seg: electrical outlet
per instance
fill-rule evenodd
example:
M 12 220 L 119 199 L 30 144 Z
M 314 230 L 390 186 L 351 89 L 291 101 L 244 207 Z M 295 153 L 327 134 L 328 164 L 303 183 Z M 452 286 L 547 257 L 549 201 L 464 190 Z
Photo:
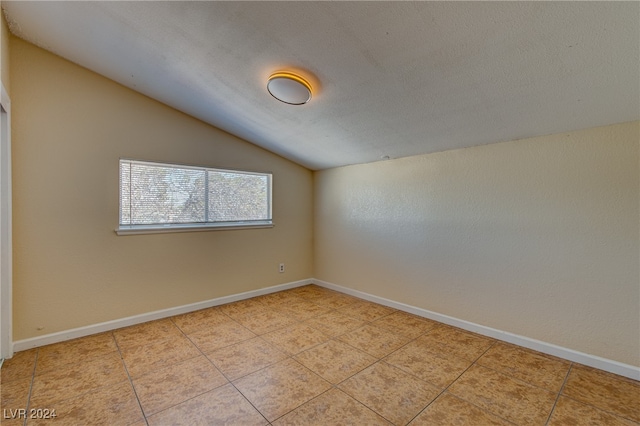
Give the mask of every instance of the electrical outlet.
M 280 263 L 279 266 L 279 271 L 280 273 L 284 273 L 285 271 L 285 265 L 284 263 Z

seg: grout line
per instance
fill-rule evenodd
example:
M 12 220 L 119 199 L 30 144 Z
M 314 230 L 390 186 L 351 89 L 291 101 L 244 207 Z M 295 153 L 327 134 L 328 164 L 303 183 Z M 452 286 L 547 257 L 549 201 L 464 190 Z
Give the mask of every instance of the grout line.
M 410 420 L 412 421 L 430 406 L 438 399 L 447 392 L 448 389 L 463 375 L 476 364 L 478 360 L 492 348 L 498 342 L 494 340 L 490 346 L 471 362 L 467 368 L 463 371 L 453 380 L 437 394 L 437 396 L 418 413 Z M 487 410 L 481 408 L 470 402 L 456 396 L 457 398 L 462 400 L 486 412 Z M 495 415 L 494 412 L 490 414 Z
M 354 396 L 343 390 L 334 385 L 335 388 L 339 391 L 343 393 L 358 403 L 378 416 L 393 425 L 394 425 L 394 422 L 386 417 L 381 413 L 370 407 L 366 404 L 358 399 Z M 381 361 L 377 361 L 376 363 L 372 364 L 373 365 Z M 409 423 L 411 422 L 407 422 L 407 424 Z
M 329 388 L 319 394 L 297 406 L 288 411 L 275 419 L 273 420 L 275 421 L 287 415 L 305 405 L 318 398 L 322 395 L 330 391 L 335 388 L 335 387 L 336 386 L 329 382 L 318 374 L 301 364 L 300 364 L 302 367 L 308 370 L 313 374 L 319 377 L 331 385 Z M 293 360 L 297 362 L 295 359 Z
M 171 317 L 171 321 L 179 330 L 196 348 L 215 369 L 227 380 L 227 384 L 209 390 L 165 409 L 165 410 L 177 406 L 211 391 L 227 385 L 231 385 L 264 419 L 270 426 L 272 424 L 259 409 L 237 388 L 233 382 L 223 371 L 219 369 L 211 359 L 201 350 L 199 346 L 195 344 L 187 334 L 175 323 Z M 235 345 L 240 344 L 252 339 L 257 338 L 261 339 L 262 341 L 274 346 L 273 343 L 269 342 L 262 338 L 262 335 L 259 335 L 252 331 L 242 324 L 224 312 L 220 312 L 233 321 L 256 336 L 222 347 L 218 348 L 215 350 L 226 348 Z M 261 371 L 277 363 L 270 364 L 260 369 L 237 378 L 235 380 L 245 377 L 258 371 Z M 276 348 L 288 356 L 277 362 L 280 362 L 293 357 L 278 348 Z
M 288 411 L 273 421 L 283 417 L 305 405 L 334 389 L 338 390 L 354 400 L 359 404 L 391 423 L 391 421 L 356 398 L 337 387 L 340 384 L 364 370 L 381 361 L 383 359 L 370 354 L 345 342 L 337 340 L 338 337 L 373 323 L 373 321 L 369 321 L 354 317 L 347 314 L 342 314 L 352 318 L 354 318 L 364 322 L 364 324 L 337 336 L 331 336 L 318 328 L 306 323 L 306 321 L 321 315 L 331 312 L 343 313 L 338 310 L 344 307 L 338 308 L 330 306 L 329 311 L 304 319 L 298 319 L 296 324 L 301 324 L 309 326 L 314 329 L 320 331 L 330 339 L 292 355 L 287 354 L 289 359 L 291 359 L 316 376 L 330 384 L 330 388 L 322 392 L 307 401 Z M 373 357 L 375 360 L 372 364 L 368 365 L 362 369 L 355 372 L 350 376 L 340 382 L 335 384 L 330 382 L 319 374 L 309 368 L 294 357 L 301 353 L 306 352 L 330 341 L 337 341 L 353 348 L 353 349 Z M 262 339 L 264 341 L 276 347 L 278 347 L 272 342 Z M 320 306 L 327 307 L 322 305 L 317 305 Z M 381 318 L 387 315 L 383 315 Z
M 374 362 L 355 372 L 337 384 L 332 384 L 332 387 L 343 393 L 358 403 L 382 418 L 393 424 L 393 422 L 374 409 L 370 407 L 366 404 L 338 387 L 339 384 L 343 383 L 353 377 L 365 370 L 379 363 L 383 362 L 390 367 L 408 374 L 425 383 L 429 383 L 391 364 L 387 363 L 384 359 L 416 340 L 420 337 L 429 333 L 439 326 L 434 327 L 414 337 L 402 336 L 410 340 L 388 354 L 381 357 L 375 356 L 346 342 L 337 339 L 342 336 L 369 325 L 380 327 L 383 331 L 394 332 L 381 325 L 373 323 L 379 320 L 400 311 L 395 309 L 391 312 L 373 320 L 365 320 L 340 311 L 341 308 L 332 310 L 341 314 L 365 322 L 360 326 L 339 335 L 334 336 L 330 339 L 347 345 L 358 351 L 366 354 L 374 358 Z M 437 399 L 436 396 L 427 406 Z M 420 414 L 424 409 L 418 412 L 416 416 Z
M 332 389 L 337 388 L 337 386 L 329 382 L 321 376 L 295 359 L 296 354 L 290 354 L 282 349 L 273 342 L 269 341 L 264 338 L 266 334 L 291 327 L 295 325 L 304 324 L 306 321 L 329 312 L 338 310 L 329 306 L 329 311 L 314 315 L 308 318 L 300 319 L 296 318 L 296 323 L 278 327 L 265 333 L 259 334 L 256 333 L 227 314 L 222 312 L 228 317 L 257 336 L 252 338 L 258 338 L 262 341 L 272 346 L 287 356 L 279 361 L 268 365 L 257 370 L 235 379 L 238 380 L 251 374 L 261 371 L 274 365 L 289 359 L 301 365 L 305 369 L 322 380 L 330 384 L 330 387 L 313 398 L 296 407 L 279 417 L 279 418 L 284 416 L 313 400 Z M 190 339 L 188 335 L 182 331 L 178 325 L 174 323 L 180 330 L 196 347 L 200 352 L 228 381 L 245 400 L 270 424 L 272 424 L 259 409 L 248 399 L 222 371 L 218 369 L 208 356 Z M 323 342 L 297 353 L 305 352 L 312 349 L 326 342 Z M 332 340 L 334 339 L 322 331 L 314 327 L 313 328 L 324 334 Z M 269 310 L 274 310 L 274 306 L 269 305 L 264 307 Z M 227 347 L 242 343 L 247 340 L 245 340 L 226 346 Z M 371 321 L 365 321 L 365 324 L 369 324 Z M 355 400 L 359 403 L 363 405 L 361 401 Z M 380 359 L 376 358 L 378 363 Z M 300 299 L 305 300 L 302 296 Z M 315 304 L 318 306 L 324 306 Z
M 573 368 L 574 364 L 572 361 L 571 363 L 561 387 L 558 392 L 552 408 L 550 412 L 546 422 L 545 421 L 545 425 L 548 425 L 552 417 L 554 411 L 564 388 L 568 380 L 570 374 Z
M 28 403 L 25 409 L 27 417 L 24 424 L 26 425 L 29 419 L 37 420 L 35 418 L 30 418 L 30 414 L 29 410 L 35 410 L 40 408 L 31 408 L 31 398 L 37 370 L 37 364 L 40 359 L 39 348 L 34 348 L 37 349 L 36 356 L 36 360 L 34 364 L 34 369 L 28 395 Z M 54 400 L 49 404 L 56 404 L 68 401 L 73 399 L 82 397 L 105 387 L 109 387 L 114 386 L 120 382 L 116 382 L 106 385 L 102 384 L 98 386 L 88 389 L 86 389 L 75 395 L 63 397 L 60 399 Z M 57 370 L 64 369 L 73 365 L 73 363 L 67 363 L 53 367 L 39 374 L 42 376 L 46 376 L 53 373 Z M 113 351 L 111 352 L 92 357 L 85 363 L 91 363 L 101 358 L 110 356 L 117 353 L 119 351 Z M 55 407 L 51 407 L 52 411 Z M 122 362 L 122 357 L 120 355 L 121 360 Z
M 385 417 L 380 413 L 367 405 L 353 396 L 338 388 L 337 385 L 343 383 L 366 369 L 371 367 L 378 363 L 383 362 L 390 367 L 396 369 L 413 377 L 431 386 L 434 386 L 432 384 L 387 362 L 385 359 L 386 358 L 405 347 L 419 338 L 429 333 L 438 328 L 438 325 L 417 336 L 412 338 L 407 336 L 402 336 L 407 338 L 410 340 L 398 348 L 380 358 L 374 356 L 359 348 L 357 348 L 345 342 L 339 341 L 357 350 L 373 357 L 376 359 L 373 363 L 357 371 L 334 386 L 334 387 L 343 392 L 365 407 L 391 423 L 394 423 Z M 445 391 L 443 390 L 428 404 L 413 417 L 409 422 L 413 420 L 438 398 Z M 367 322 L 367 324 L 371 324 L 376 321 L 371 322 Z M 381 326 L 379 326 L 385 330 L 388 330 Z M 359 327 L 354 330 L 356 330 L 363 327 Z M 492 344 L 487 350 L 494 345 Z
M 265 414 L 264 414 L 240 391 L 232 381 L 229 381 L 229 384 L 251 405 L 265 420 L 266 421 L 270 424 L 273 423 L 268 419 L 266 418 Z M 242 377 L 247 377 L 245 376 L 244 376 Z
M 611 415 L 615 417 L 633 422 L 638 424 L 637 420 L 618 412 L 612 411 L 608 408 L 597 406 L 590 402 L 583 401 L 569 395 L 563 394 L 562 393 L 569 378 L 569 374 L 572 370 L 576 366 L 582 365 L 578 363 L 572 363 L 569 371 L 566 376 L 555 403 L 554 404 L 554 411 L 558 400 L 559 400 L 560 396 L 573 401 L 577 403 Z M 592 368 L 597 371 L 604 371 L 591 367 L 587 368 Z M 612 374 L 615 375 L 615 373 L 604 372 L 608 374 Z M 633 379 L 624 378 L 624 379 L 633 381 Z
M 130 385 L 133 391 L 139 406 L 145 422 L 148 426 L 148 422 L 146 414 L 141 404 L 141 402 L 135 387 L 127 366 L 124 360 L 122 352 L 114 333 L 113 334 L 113 330 L 110 334 L 116 345 L 121 361 L 126 373 L 129 380 Z
M 26 413 L 29 413 L 30 401 L 32 395 L 34 382 L 35 380 L 36 370 L 39 357 L 39 347 L 36 351 L 36 354 L 34 362 L 33 371 L 31 377 L 31 381 L 28 394 L 26 408 L 25 406 Z M 25 420 L 24 418 L 23 426 L 27 426 L 28 416 L 29 415 L 25 415 Z
M 233 381 L 229 380 L 229 384 L 234 387 L 235 390 L 255 409 L 265 420 L 270 426 L 273 422 L 266 418 L 265 414 L 256 407 L 241 390 L 237 388 L 237 387 Z M 247 374 L 241 377 L 234 379 L 239 381 L 240 379 L 256 372 L 261 371 L 283 361 L 288 359 L 292 359 L 292 356 L 286 356 L 288 357 L 253 372 Z M 260 335 L 256 337 L 261 338 Z M 266 342 L 263 338 L 262 340 Z M 280 351 L 283 352 L 285 351 Z
M 175 316 L 169 318 L 171 322 L 179 331 L 214 368 L 227 380 L 227 383 L 208 390 L 185 400 L 165 408 L 152 414 L 155 415 L 187 402 L 219 388 L 229 385 L 233 386 L 236 391 L 263 417 L 268 424 L 272 424 L 268 420 L 239 390 L 233 383 L 213 362 L 202 350 L 202 349 L 191 340 L 190 336 L 183 331 L 173 319 Z M 219 348 L 220 349 L 242 343 L 259 336 L 256 336 L 236 343 Z M 222 311 L 221 313 L 226 316 L 232 321 L 245 328 L 244 326 Z M 148 425 L 147 415 L 143 412 L 144 418 Z M 178 363 L 196 358 L 194 357 L 186 360 L 178 361 Z M 193 331 L 196 332 L 200 330 L 200 329 Z M 210 309 L 209 307 L 204 309 Z M 134 391 L 135 393 L 135 386 Z

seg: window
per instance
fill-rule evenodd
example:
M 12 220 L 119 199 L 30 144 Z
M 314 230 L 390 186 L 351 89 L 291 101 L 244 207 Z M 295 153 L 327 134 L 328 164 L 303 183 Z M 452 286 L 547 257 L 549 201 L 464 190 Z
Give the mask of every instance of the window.
M 272 227 L 271 198 L 271 174 L 241 171 L 222 170 L 209 168 L 128 160 L 121 159 L 120 164 L 120 201 L 118 234 L 154 232 L 172 232 L 214 228 Z

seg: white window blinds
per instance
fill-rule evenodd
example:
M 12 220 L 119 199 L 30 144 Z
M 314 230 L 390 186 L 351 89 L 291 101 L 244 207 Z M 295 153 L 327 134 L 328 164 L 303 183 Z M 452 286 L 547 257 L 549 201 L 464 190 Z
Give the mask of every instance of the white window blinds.
M 161 226 L 165 228 L 169 226 L 200 225 L 204 226 L 250 224 L 270 224 L 272 219 L 271 212 L 271 174 L 217 169 L 129 160 L 120 160 L 120 227 L 138 227 Z

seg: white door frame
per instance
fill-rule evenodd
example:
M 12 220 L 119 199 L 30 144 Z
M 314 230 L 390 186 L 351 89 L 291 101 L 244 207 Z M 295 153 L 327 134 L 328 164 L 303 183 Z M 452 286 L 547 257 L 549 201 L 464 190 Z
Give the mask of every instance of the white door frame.
M 11 161 L 11 102 L 4 86 L 0 80 L 1 91 L 0 96 L 0 359 L 7 359 L 13 357 L 12 312 L 12 204 Z

